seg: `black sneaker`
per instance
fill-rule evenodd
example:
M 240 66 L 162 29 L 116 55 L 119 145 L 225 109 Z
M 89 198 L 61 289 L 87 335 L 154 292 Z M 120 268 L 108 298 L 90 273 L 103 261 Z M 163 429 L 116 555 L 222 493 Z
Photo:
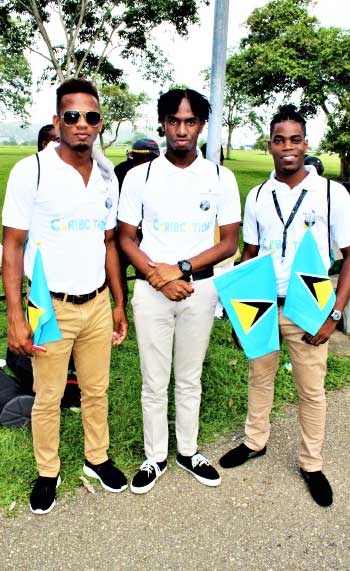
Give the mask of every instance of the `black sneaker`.
M 192 456 L 184 456 L 178 453 L 176 459 L 176 463 L 181 467 L 190 473 L 201 483 L 208 486 L 218 486 L 221 482 L 221 478 L 218 472 L 202 454 L 197 453 Z
M 98 465 L 94 465 L 85 459 L 85 462 L 83 468 L 84 473 L 88 476 L 99 480 L 103 488 L 111 492 L 121 492 L 127 488 L 127 481 L 125 476 L 119 469 L 115 467 L 113 461 L 110 459 Z
M 310 472 L 304 471 L 301 467 L 300 469 L 301 474 L 308 486 L 311 495 L 317 504 L 323 507 L 327 507 L 331 505 L 333 501 L 333 494 L 332 489 L 325 475 L 320 471 Z
M 167 461 L 159 462 L 154 462 L 150 460 L 146 460 L 140 467 L 138 471 L 133 478 L 130 489 L 132 493 L 138 494 L 142 494 L 146 493 L 152 489 L 159 478 L 167 469 Z
M 243 443 L 226 453 L 219 461 L 220 465 L 224 468 L 230 468 L 237 467 L 243 464 L 249 460 L 266 454 L 266 445 L 262 450 L 256 451 L 252 450 Z
M 31 511 L 36 514 L 46 514 L 50 512 L 55 505 L 56 490 L 59 486 L 61 482 L 60 474 L 56 477 L 47 477 L 39 476 L 36 481 L 32 490 L 29 503 Z

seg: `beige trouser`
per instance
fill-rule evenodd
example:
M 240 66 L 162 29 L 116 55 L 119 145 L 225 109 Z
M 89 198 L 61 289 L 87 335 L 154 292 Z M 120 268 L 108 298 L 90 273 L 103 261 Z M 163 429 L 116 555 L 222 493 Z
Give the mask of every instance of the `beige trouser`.
M 107 460 L 107 451 L 109 444 L 109 434 L 107 420 L 108 409 L 107 390 L 109 382 L 109 373 L 112 333 L 113 329 L 108 287 L 92 300 L 82 305 L 77 305 L 58 300 L 52 299 L 59 327 L 64 339 L 46 344 L 47 353 L 36 352 L 33 361 L 34 384 L 35 400 L 32 412 L 32 425 L 34 452 L 39 474 L 43 476 L 54 477 L 59 473 L 60 461 L 58 455 L 60 423 L 60 403 L 66 386 L 68 363 L 72 350 L 79 384 L 81 391 L 81 405 L 84 434 L 85 457 L 93 464 L 98 464 Z
M 304 470 L 312 472 L 322 469 L 322 449 L 324 440 L 326 412 L 326 403 L 324 387 L 324 380 L 327 368 L 328 343 L 316 347 L 305 343 L 302 339 L 304 332 L 279 312 L 279 324 L 281 332 L 287 343 L 292 365 L 293 374 L 299 400 L 299 416 L 301 435 L 301 443 L 299 453 L 299 464 Z M 248 413 L 245 426 L 245 445 L 254 450 L 260 450 L 265 446 L 270 434 L 270 428 L 269 415 L 272 407 L 274 394 L 274 380 L 278 367 L 279 351 L 249 361 Z
M 166 460 L 168 452 L 168 423 L 167 419 L 168 387 L 170 378 L 173 349 L 174 348 L 175 400 L 176 406 L 176 434 L 178 451 L 183 455 L 190 456 L 196 453 L 201 395 L 201 379 L 202 367 L 209 341 L 217 298 L 217 294 L 211 278 L 194 282 L 194 292 L 191 297 L 179 302 L 172 301 L 150 286 L 146 281 L 136 280 L 132 303 L 139 350 L 142 376 L 142 400 L 144 431 L 144 445 L 146 457 L 156 462 Z

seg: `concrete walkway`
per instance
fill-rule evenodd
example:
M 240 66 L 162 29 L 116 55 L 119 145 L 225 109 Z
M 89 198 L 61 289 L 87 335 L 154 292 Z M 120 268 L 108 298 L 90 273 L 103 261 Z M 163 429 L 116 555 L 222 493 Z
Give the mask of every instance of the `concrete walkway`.
M 288 406 L 274 423 L 267 455 L 233 470 L 221 471 L 223 481 L 221 487 L 210 489 L 198 483 L 186 473 L 173 465 L 148 495 L 138 497 L 127 491 L 119 495 L 105 492 L 97 486 L 95 495 L 81 489 L 75 498 L 59 497 L 56 508 L 46 516 L 35 516 L 26 509 L 16 518 L 0 517 L 0 571 L 149 571 L 154 570 L 189 571 L 196 570 L 211 571 L 241 570 L 248 571 L 350 571 L 350 475 L 349 466 L 350 444 L 350 388 L 329 395 L 327 438 L 324 452 L 326 460 L 325 471 L 333 486 L 335 501 L 331 508 L 320 508 L 311 499 L 299 474 L 295 463 L 298 435 L 296 407 Z M 232 437 L 205 448 L 205 453 L 215 462 L 233 444 Z

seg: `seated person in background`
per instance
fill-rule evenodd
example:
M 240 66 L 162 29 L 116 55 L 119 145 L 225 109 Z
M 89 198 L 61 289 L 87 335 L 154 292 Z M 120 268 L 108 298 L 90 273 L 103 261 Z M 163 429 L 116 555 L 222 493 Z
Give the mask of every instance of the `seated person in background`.
M 134 167 L 144 163 L 150 161 L 159 156 L 160 153 L 158 144 L 154 140 L 147 138 L 143 138 L 134 142 L 131 152 L 127 160 L 115 166 L 114 171 L 118 179 L 119 185 L 119 189 L 120 191 L 127 172 Z
M 55 128 L 53 124 L 47 124 L 42 127 L 39 131 L 38 136 L 38 152 L 42 151 L 48 144 L 48 143 L 52 141 L 56 142 L 60 142 L 60 139 L 59 134 Z

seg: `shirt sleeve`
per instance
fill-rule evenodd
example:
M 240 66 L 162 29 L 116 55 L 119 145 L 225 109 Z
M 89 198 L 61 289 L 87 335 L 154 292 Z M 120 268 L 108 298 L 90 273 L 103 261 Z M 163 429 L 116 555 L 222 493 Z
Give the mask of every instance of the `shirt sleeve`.
M 256 196 L 258 187 L 251 189 L 248 195 L 246 200 L 245 207 L 243 225 L 243 238 L 244 242 L 250 244 L 255 245 L 259 245 L 259 241 L 258 228 L 256 214 Z
M 217 220 L 219 226 L 235 223 L 241 221 L 241 210 L 239 190 L 234 174 L 228 169 L 224 167 L 220 167 L 219 173 L 222 186 L 222 192 L 218 203 Z
M 125 177 L 122 188 L 120 198 L 118 210 L 118 220 L 137 227 L 142 217 L 142 193 L 144 185 L 144 168 L 136 167 L 128 172 Z
M 332 180 L 330 188 L 330 216 L 331 236 L 338 248 L 350 247 L 350 195 L 342 185 L 333 181 Z
M 2 225 L 22 230 L 28 230 L 31 222 L 35 198 L 37 190 L 38 172 L 38 166 L 34 155 L 26 158 L 18 162 L 13 168 L 10 173 L 8 181 L 2 215 Z

